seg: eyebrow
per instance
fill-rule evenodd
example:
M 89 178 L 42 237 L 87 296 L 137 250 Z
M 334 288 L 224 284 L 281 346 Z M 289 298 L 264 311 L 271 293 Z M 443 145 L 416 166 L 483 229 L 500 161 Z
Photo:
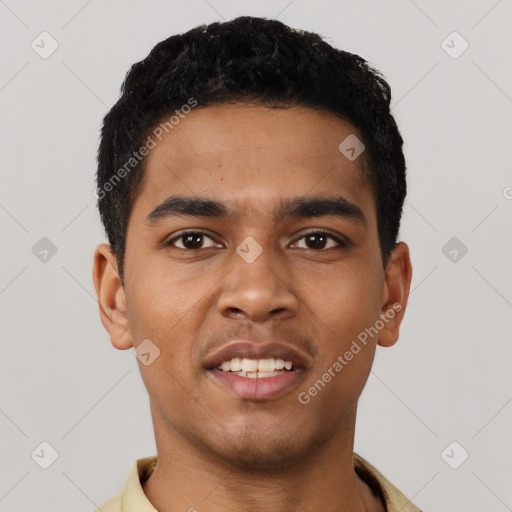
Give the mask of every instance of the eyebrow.
M 279 209 L 272 218 L 276 223 L 287 217 L 313 217 L 332 216 L 351 220 L 367 226 L 367 221 L 360 207 L 341 196 L 330 197 L 319 196 L 313 197 L 303 196 L 283 200 Z M 211 218 L 239 218 L 238 214 L 224 203 L 214 200 L 195 196 L 191 197 L 178 195 L 173 195 L 164 200 L 147 216 L 146 221 L 149 225 L 154 225 L 168 218 L 179 216 L 189 216 Z

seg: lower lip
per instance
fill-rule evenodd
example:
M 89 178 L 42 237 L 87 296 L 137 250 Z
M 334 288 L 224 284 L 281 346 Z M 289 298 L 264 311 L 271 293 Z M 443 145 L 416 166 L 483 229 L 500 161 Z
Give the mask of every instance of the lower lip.
M 272 377 L 252 378 L 241 377 L 231 372 L 227 372 L 215 369 L 209 370 L 213 377 L 241 398 L 252 400 L 265 400 L 277 398 L 294 388 L 303 378 L 305 373 L 303 369 L 299 369 L 280 374 Z

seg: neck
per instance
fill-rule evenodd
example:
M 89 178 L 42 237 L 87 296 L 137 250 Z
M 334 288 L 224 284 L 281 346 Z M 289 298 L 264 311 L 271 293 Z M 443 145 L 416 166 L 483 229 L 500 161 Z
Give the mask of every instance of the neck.
M 355 473 L 352 459 L 355 419 L 355 410 L 347 425 L 339 428 L 334 436 L 292 465 L 287 465 L 285 469 L 257 469 L 235 467 L 184 438 L 174 430 L 162 425 L 162 420 L 153 416 L 158 455 L 158 464 L 151 476 L 143 485 L 144 494 L 159 512 L 196 511 L 204 512 L 246 510 L 253 512 L 291 512 L 309 510 L 321 510 L 325 512 L 363 512 L 384 511 L 382 503 L 373 496 L 368 487 Z

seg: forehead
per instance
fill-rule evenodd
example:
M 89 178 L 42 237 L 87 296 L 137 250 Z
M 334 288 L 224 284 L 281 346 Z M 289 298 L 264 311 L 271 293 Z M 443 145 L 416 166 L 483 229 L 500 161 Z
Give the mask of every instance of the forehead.
M 363 170 L 364 153 L 351 162 L 338 148 L 347 137 L 360 137 L 356 129 L 348 122 L 331 113 L 300 107 L 277 109 L 261 106 L 239 104 L 199 108 L 182 117 L 156 144 L 146 157 L 144 179 L 136 202 L 148 212 L 171 195 L 210 197 L 224 200 L 232 206 L 231 211 L 257 214 L 272 207 L 281 208 L 283 199 L 307 195 L 341 195 L 353 203 L 373 203 L 371 192 Z M 374 204 L 366 204 L 366 209 Z

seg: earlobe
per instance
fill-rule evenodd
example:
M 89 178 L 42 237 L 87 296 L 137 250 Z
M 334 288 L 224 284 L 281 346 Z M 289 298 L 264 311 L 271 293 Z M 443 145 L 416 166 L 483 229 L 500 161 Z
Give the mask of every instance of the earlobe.
M 403 319 L 409 295 L 410 287 L 412 276 L 412 268 L 408 246 L 403 242 L 399 242 L 391 254 L 386 269 L 382 300 L 382 305 L 380 317 L 383 324 L 383 328 L 379 331 L 378 344 L 387 347 L 394 345 L 397 341 L 399 336 L 399 328 Z
M 109 334 L 113 346 L 120 350 L 124 350 L 133 347 L 133 340 L 131 334 L 127 313 L 125 292 L 119 275 L 117 262 L 109 244 L 100 244 L 96 249 L 94 254 L 93 273 L 93 280 L 99 306 L 100 318 L 103 325 Z

